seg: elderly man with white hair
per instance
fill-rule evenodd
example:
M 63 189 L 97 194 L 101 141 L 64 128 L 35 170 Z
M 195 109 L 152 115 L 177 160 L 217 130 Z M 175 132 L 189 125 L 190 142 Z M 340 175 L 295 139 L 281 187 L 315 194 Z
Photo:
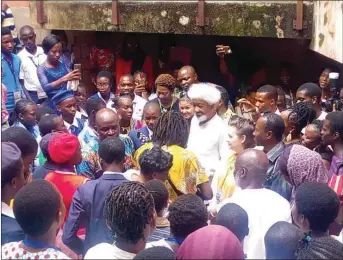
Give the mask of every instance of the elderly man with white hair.
M 191 151 L 196 154 L 201 164 L 205 169 L 206 173 L 211 179 L 218 168 L 219 169 L 224 164 L 229 156 L 230 152 L 227 142 L 228 128 L 217 114 L 217 109 L 221 96 L 219 91 L 215 87 L 202 83 L 198 83 L 192 85 L 188 92 L 188 96 L 191 100 L 195 109 L 195 116 L 192 118 L 187 148 Z

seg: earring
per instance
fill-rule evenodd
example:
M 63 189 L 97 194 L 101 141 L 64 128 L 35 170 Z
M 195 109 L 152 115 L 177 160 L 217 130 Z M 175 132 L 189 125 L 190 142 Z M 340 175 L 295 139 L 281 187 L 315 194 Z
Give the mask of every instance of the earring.
M 286 142 L 290 142 L 292 139 L 292 137 L 290 133 L 289 133 L 286 138 Z

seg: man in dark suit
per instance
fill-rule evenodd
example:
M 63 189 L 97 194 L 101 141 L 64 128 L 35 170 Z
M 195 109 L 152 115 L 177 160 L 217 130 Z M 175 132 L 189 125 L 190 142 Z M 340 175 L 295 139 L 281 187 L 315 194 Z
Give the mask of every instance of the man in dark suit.
M 130 137 L 134 144 L 135 150 L 139 149 L 140 147 L 146 143 L 151 141 L 152 133 L 153 135 L 153 130 L 156 124 L 158 119 L 161 115 L 161 111 L 159 105 L 155 102 L 149 101 L 145 106 L 143 112 L 143 120 L 145 121 L 146 125 L 146 126 L 138 130 L 134 130 L 129 133 L 129 137 Z
M 104 173 L 99 179 L 80 185 L 74 195 L 70 209 L 68 218 L 65 223 L 62 237 L 63 243 L 76 253 L 84 255 L 88 249 L 100 243 L 113 243 L 113 238 L 109 229 L 106 224 L 103 211 L 106 197 L 109 192 L 115 187 L 120 184 L 127 181 L 123 175 L 125 158 L 125 144 L 117 137 L 108 137 L 100 143 L 99 150 L 99 155 Z M 77 235 L 78 230 L 83 227 L 86 227 L 86 231 L 85 240 L 80 239 Z

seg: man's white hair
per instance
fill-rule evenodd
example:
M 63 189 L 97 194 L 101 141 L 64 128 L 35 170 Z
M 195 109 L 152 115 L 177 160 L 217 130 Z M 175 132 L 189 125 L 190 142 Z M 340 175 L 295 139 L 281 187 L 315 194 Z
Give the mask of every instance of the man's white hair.
M 212 105 L 216 104 L 220 101 L 221 97 L 220 91 L 216 89 L 216 87 L 203 83 L 194 83 L 196 84 L 192 84 L 187 94 L 190 99 L 199 99 L 203 100 L 210 105 Z

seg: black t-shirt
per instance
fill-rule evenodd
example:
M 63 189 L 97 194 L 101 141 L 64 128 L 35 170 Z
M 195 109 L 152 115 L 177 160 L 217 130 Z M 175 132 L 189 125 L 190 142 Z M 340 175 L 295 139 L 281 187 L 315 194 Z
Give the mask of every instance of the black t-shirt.
M 176 100 L 171 106 L 172 107 L 167 108 L 167 109 L 163 107 L 161 103 L 159 102 L 158 98 L 156 98 L 151 101 L 151 102 L 155 102 L 160 105 L 161 113 L 163 114 L 171 110 L 178 113 L 180 112 L 179 109 L 179 99 Z

